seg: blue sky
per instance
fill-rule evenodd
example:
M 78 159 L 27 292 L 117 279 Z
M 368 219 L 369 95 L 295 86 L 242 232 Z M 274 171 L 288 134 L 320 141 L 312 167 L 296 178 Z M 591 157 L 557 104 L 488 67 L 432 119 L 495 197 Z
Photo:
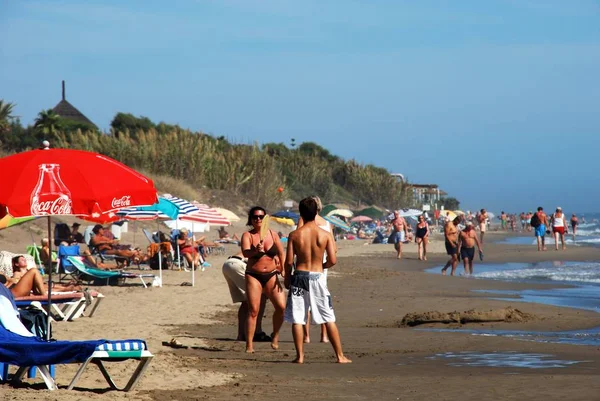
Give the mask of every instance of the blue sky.
M 565 211 L 597 211 L 600 192 L 596 177 L 600 127 L 600 2 L 582 0 L 342 1 L 232 0 L 178 1 L 33 1 L 1 0 L 0 9 L 0 98 L 17 104 L 15 114 L 30 125 L 40 110 L 53 107 L 60 99 L 60 80 L 67 80 L 67 99 L 104 130 L 117 112 L 127 112 L 229 138 L 232 142 L 317 142 L 335 154 L 405 174 L 412 183 L 437 183 L 467 209 L 482 208 L 519 212 L 541 205 L 548 209 L 561 205 Z

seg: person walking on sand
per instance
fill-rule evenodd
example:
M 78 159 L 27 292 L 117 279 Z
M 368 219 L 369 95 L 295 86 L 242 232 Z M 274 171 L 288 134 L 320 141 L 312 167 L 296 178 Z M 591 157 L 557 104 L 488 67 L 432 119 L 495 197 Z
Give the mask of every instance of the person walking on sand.
M 548 227 L 548 222 L 547 217 L 543 210 L 543 207 L 538 207 L 536 212 L 532 217 L 531 222 L 531 226 L 535 229 L 534 233 L 536 238 L 538 251 L 543 251 L 547 250 L 545 243 L 546 228 Z
M 480 258 L 483 258 L 483 250 L 481 245 L 473 228 L 473 224 L 471 222 L 467 222 L 465 229 L 459 232 L 458 251 L 463 260 L 465 272 L 466 275 L 473 275 L 473 262 L 475 255 L 475 244 L 479 251 Z
M 557 207 L 552 217 L 552 229 L 555 241 L 555 250 L 558 250 L 558 246 L 559 238 L 562 246 L 562 250 L 566 250 L 565 241 L 565 236 L 568 232 L 567 224 L 566 221 L 566 217 L 562 211 L 561 207 Z
M 460 222 L 460 218 L 456 217 L 453 221 L 447 222 L 444 227 L 445 245 L 446 251 L 450 258 L 446 264 L 442 269 L 442 274 L 446 276 L 446 271 L 450 266 L 452 267 L 451 274 L 453 276 L 457 267 L 458 263 L 458 232 L 457 227 Z
M 578 223 L 578 219 L 575 213 L 573 213 L 571 219 L 570 218 L 570 222 L 572 229 L 572 233 L 573 241 L 575 241 Z
M 479 215 L 478 220 L 480 231 L 480 241 L 483 245 L 484 239 L 484 235 L 487 229 L 487 223 L 488 217 L 487 213 L 485 209 L 481 209 L 481 211 Z
M 332 304 L 332 300 L 325 281 L 323 270 L 334 266 L 337 262 L 334 242 L 330 234 L 319 227 L 315 221 L 315 217 L 317 213 L 317 203 L 311 196 L 300 201 L 299 210 L 305 225 L 289 234 L 285 267 L 284 285 L 289 291 L 285 314 L 285 321 L 292 324 L 292 332 L 297 355 L 293 363 L 304 363 L 304 335 L 303 326 L 307 324 L 307 315 L 310 307 L 311 319 L 314 324 L 325 324 L 328 336 L 336 356 L 338 363 L 351 363 L 352 361 L 344 356 L 340 337 Z M 323 264 L 323 257 L 327 250 L 327 261 Z M 292 275 L 295 255 L 297 264 Z
M 429 228 L 424 215 L 418 216 L 418 223 L 416 226 L 415 242 L 417 243 L 418 249 L 419 260 L 427 261 L 427 248 L 429 233 Z
M 394 218 L 392 221 L 392 226 L 394 230 L 394 246 L 397 252 L 397 259 L 402 259 L 402 244 L 407 237 L 408 239 L 408 226 L 404 218 L 399 215 L 399 211 L 395 210 L 394 213 Z

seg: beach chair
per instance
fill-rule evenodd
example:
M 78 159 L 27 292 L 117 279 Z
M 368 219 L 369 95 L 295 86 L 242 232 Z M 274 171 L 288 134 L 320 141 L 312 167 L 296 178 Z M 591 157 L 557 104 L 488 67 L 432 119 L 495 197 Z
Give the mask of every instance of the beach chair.
M 82 292 L 75 292 L 53 293 L 52 300 L 51 314 L 53 319 L 58 320 L 71 321 L 83 315 L 85 310 L 89 307 L 89 311 L 85 316 L 92 317 L 103 299 L 104 295 L 96 291 L 87 291 Z M 19 309 L 34 306 L 48 313 L 48 297 L 45 295 L 30 295 L 28 296 L 15 298 L 16 305 Z
M 48 342 L 30 334 L 11 312 L 10 303 L 2 294 L 3 317 L 0 323 L 0 381 L 7 381 L 9 377 L 9 365 L 16 366 L 17 370 L 12 377 L 13 382 L 18 383 L 32 367 L 36 367 L 49 390 L 54 390 L 58 388 L 49 367 L 58 364 L 82 363 L 67 387 L 68 391 L 74 387 L 88 366 L 95 363 L 112 390 L 130 391 L 138 383 L 153 356 L 148 349 L 145 341 L 139 339 L 118 341 L 99 340 L 85 341 L 56 341 Z M 138 364 L 124 387 L 119 388 L 104 365 L 107 362 L 121 362 L 126 360 L 137 360 Z M 12 331 L 16 325 L 20 334 L 10 331 L 5 327 L 11 327 Z M 12 320 L 11 325 L 6 324 L 7 320 Z
M 80 256 L 80 250 L 79 245 L 64 246 L 60 245 L 58 249 L 58 264 L 59 282 L 70 277 L 71 279 L 76 280 L 78 279 L 79 272 L 75 266 L 68 260 L 68 256 Z
M 137 274 L 129 272 L 120 271 L 102 270 L 86 265 L 84 258 L 77 256 L 68 256 L 67 259 L 78 269 L 81 274 L 79 277 L 84 280 L 87 279 L 89 283 L 93 281 L 96 285 L 106 284 L 104 285 L 117 284 L 126 279 L 139 279 L 144 287 L 147 288 L 156 277 L 154 274 Z M 144 280 L 148 278 L 152 280 L 148 283 Z

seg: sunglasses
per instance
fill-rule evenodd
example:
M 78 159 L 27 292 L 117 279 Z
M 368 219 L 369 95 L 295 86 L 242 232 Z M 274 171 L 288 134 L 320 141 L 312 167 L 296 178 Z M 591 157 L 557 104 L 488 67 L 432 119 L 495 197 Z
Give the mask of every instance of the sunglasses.
M 259 220 L 260 218 L 260 220 L 264 219 L 265 215 L 252 215 L 252 219 L 255 220 Z

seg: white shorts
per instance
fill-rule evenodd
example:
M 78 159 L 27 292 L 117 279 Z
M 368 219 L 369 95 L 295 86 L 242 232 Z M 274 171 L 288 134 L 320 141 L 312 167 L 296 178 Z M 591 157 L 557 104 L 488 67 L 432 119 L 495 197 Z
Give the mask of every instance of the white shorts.
M 222 268 L 222 271 L 229 287 L 231 297 L 233 303 L 246 302 L 246 288 L 245 279 L 246 263 L 242 260 L 231 257 L 226 260 Z
M 284 317 L 286 322 L 305 325 L 307 322 L 307 316 L 310 309 L 312 324 L 321 324 L 329 322 L 335 322 L 335 317 L 330 294 L 327 287 L 325 274 L 316 272 L 297 271 L 292 275 L 290 288 Z

